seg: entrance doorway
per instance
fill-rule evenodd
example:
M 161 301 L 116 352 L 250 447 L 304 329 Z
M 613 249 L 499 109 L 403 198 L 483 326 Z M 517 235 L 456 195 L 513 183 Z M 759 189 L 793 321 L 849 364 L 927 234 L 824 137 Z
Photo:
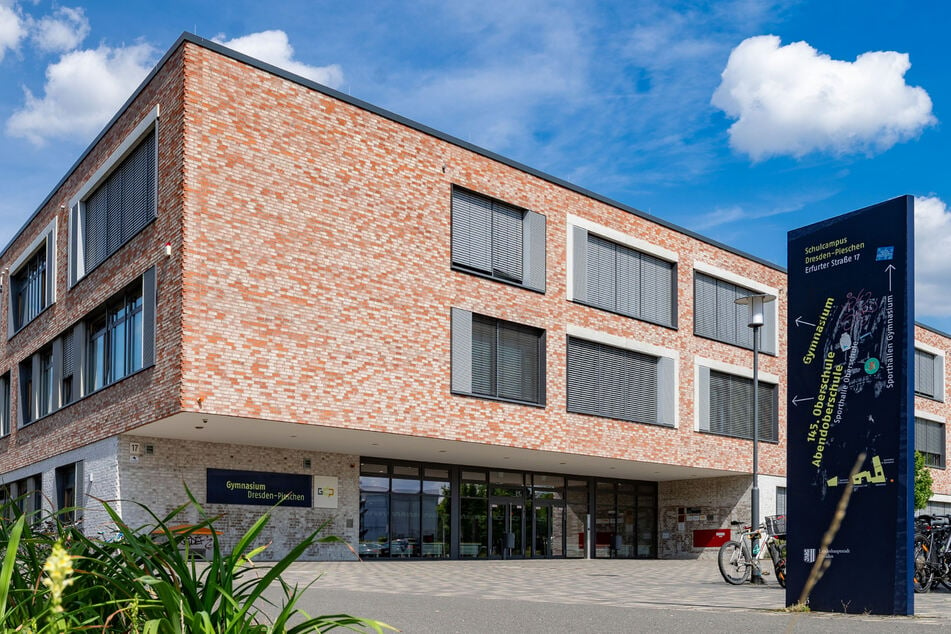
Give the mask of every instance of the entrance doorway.
M 524 557 L 526 553 L 525 542 L 525 505 L 523 500 L 506 497 L 492 497 L 490 501 L 491 516 L 490 533 L 489 538 L 492 545 L 491 557 L 506 559 Z

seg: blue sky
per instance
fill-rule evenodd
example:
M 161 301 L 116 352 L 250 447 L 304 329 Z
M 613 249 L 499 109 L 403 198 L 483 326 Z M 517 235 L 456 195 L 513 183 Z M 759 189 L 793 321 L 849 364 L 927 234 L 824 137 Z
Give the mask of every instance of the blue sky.
M 951 186 L 946 165 L 951 154 L 951 81 L 947 72 L 947 29 L 951 22 L 951 2 L 809 0 L 797 2 L 758 0 L 686 2 L 511 0 L 386 2 L 372 1 L 85 2 L 63 4 L 29 0 L 0 0 L 0 244 L 6 244 L 159 58 L 184 30 L 209 38 L 763 258 L 784 265 L 787 230 L 907 193 L 916 196 L 917 319 L 947 332 L 951 326 Z

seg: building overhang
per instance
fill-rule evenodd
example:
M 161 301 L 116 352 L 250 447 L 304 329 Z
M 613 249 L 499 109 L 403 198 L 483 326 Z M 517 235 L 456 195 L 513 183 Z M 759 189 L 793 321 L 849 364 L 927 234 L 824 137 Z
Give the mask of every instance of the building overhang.
M 180 413 L 129 431 L 133 435 L 180 440 L 187 442 L 237 444 L 310 452 L 325 452 L 358 456 L 515 470 L 651 481 L 669 481 L 742 475 L 734 471 L 628 460 L 562 452 L 544 451 L 480 443 L 420 437 L 402 434 L 198 413 Z

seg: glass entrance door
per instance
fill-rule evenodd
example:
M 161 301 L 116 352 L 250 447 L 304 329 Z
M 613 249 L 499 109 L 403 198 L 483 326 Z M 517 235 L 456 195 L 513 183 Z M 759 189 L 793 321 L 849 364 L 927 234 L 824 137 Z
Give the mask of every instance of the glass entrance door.
M 564 506 L 534 500 L 534 547 L 532 555 L 535 557 L 544 558 L 560 557 L 564 556 L 563 536 Z
M 525 511 L 524 503 L 521 499 L 503 498 L 493 498 L 490 503 L 491 518 L 490 531 L 490 541 L 492 545 L 491 556 L 504 559 L 523 557 L 525 552 Z

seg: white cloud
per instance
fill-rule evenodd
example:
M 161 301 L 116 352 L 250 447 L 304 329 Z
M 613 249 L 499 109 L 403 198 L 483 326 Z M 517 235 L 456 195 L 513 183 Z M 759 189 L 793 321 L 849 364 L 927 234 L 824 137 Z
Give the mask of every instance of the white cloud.
M 2 61 L 7 50 L 15 50 L 21 41 L 27 34 L 26 23 L 14 7 L 3 2 L 0 2 L 0 61 Z
M 319 66 L 312 66 L 293 59 L 294 51 L 285 32 L 278 30 L 270 30 L 228 40 L 224 40 L 222 35 L 217 36 L 214 41 L 232 49 L 332 88 L 339 88 L 343 82 L 343 70 L 337 65 Z
M 736 121 L 729 129 L 731 145 L 756 161 L 778 155 L 802 156 L 818 150 L 835 154 L 884 151 L 897 143 L 917 136 L 925 127 L 935 123 L 931 99 L 924 89 L 907 85 L 904 76 L 910 67 L 909 55 L 890 51 L 863 53 L 853 62 L 834 60 L 801 41 L 782 46 L 779 37 L 769 35 L 748 38 L 733 50 L 711 102 Z
M 951 316 L 951 211 L 941 199 L 936 197 L 915 197 L 915 280 L 916 316 L 947 317 Z
M 90 25 L 81 7 L 77 8 L 60 7 L 53 15 L 44 17 L 35 23 L 33 31 L 33 40 L 42 51 L 49 52 L 66 52 L 77 48 L 89 33 Z
M 13 136 L 24 137 L 39 146 L 51 138 L 88 138 L 94 135 L 114 114 L 148 73 L 155 60 L 155 51 L 147 43 L 117 48 L 101 46 L 97 49 L 75 51 L 62 56 L 60 60 L 47 68 L 44 95 L 37 98 L 29 89 L 24 89 L 26 105 L 12 115 L 6 125 L 7 133 Z

